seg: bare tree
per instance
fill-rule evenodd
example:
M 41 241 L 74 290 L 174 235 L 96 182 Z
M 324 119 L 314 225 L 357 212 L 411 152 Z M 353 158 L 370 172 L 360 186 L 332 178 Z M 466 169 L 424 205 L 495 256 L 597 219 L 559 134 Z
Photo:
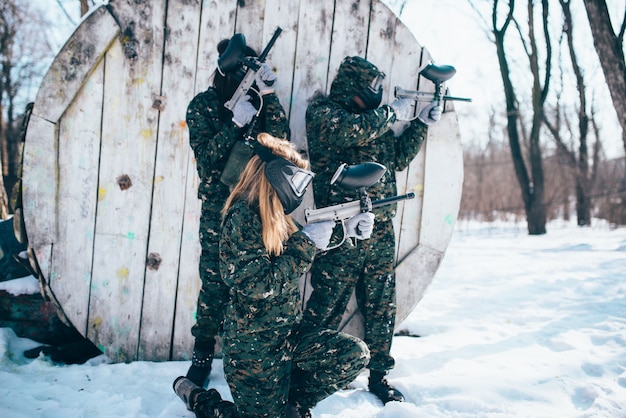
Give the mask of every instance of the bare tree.
M 81 16 L 83 16 L 88 12 L 89 8 L 88 1 L 86 0 L 80 0 L 80 12 Z
M 607 5 L 605 0 L 584 0 L 584 2 L 594 41 L 594 45 L 600 60 L 603 71 L 622 130 L 622 137 L 625 154 L 626 152 L 626 65 L 624 51 L 624 35 L 626 28 L 626 11 L 625 9 L 618 33 L 614 31 Z
M 0 148 L 5 194 L 9 195 L 10 201 L 13 186 L 17 181 L 22 148 L 21 133 L 21 112 L 26 103 L 33 99 L 28 94 L 34 94 L 33 83 L 37 83 L 44 71 L 44 67 L 49 61 L 52 49 L 42 34 L 42 27 L 46 26 L 41 13 L 31 7 L 30 2 L 22 0 L 6 0 L 0 3 L 0 103 L 2 107 L 2 117 L 4 123 L 0 124 Z
M 548 0 L 541 0 L 541 22 L 545 45 L 544 76 L 541 75 L 537 36 L 535 30 L 534 1 L 528 0 L 527 6 L 528 22 L 528 40 L 525 39 L 520 28 L 516 24 L 514 17 L 515 0 L 508 0 L 508 7 L 502 6 L 507 11 L 503 22 L 500 26 L 498 22 L 500 7 L 499 0 L 493 0 L 491 30 L 493 34 L 505 93 L 508 138 L 517 180 L 520 187 L 527 217 L 528 232 L 532 235 L 544 234 L 546 230 L 546 209 L 544 199 L 545 190 L 540 137 L 543 120 L 543 112 L 551 75 L 551 43 L 548 28 Z M 512 23 L 516 25 L 518 33 L 528 59 L 532 77 L 531 93 L 532 101 L 532 113 L 530 131 L 528 135 L 528 162 L 530 169 L 526 165 L 525 157 L 522 147 L 520 132 L 523 128 L 524 122 L 522 121 L 516 91 L 512 81 L 505 40 L 508 30 Z
M 600 147 L 597 138 L 593 150 L 593 157 L 591 167 L 589 151 L 590 117 L 587 111 L 587 89 L 583 75 L 583 70 L 579 62 L 574 45 L 574 22 L 570 8 L 571 0 L 559 0 L 563 14 L 563 38 L 567 46 L 567 51 L 575 79 L 578 101 L 576 108 L 576 123 L 569 123 L 568 116 L 560 105 L 561 94 L 557 92 L 557 102 L 553 113 L 554 121 L 549 120 L 547 113 L 544 113 L 544 122 L 552 134 L 562 155 L 566 156 L 565 162 L 570 168 L 574 179 L 576 202 L 577 222 L 579 226 L 591 226 L 591 213 L 592 203 L 590 195 L 592 183 L 597 171 Z M 578 153 L 573 146 L 568 146 L 565 137 L 573 138 L 578 141 Z M 561 64 L 561 92 L 564 86 L 563 75 L 565 71 Z

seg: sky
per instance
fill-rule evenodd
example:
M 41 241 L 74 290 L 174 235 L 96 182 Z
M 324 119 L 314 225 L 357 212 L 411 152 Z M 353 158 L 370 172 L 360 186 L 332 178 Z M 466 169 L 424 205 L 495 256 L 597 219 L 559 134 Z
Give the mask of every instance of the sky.
M 363 372 L 348 389 L 337 392 L 318 404 L 312 411 L 314 418 L 499 418 L 521 417 L 542 418 L 625 418 L 626 411 L 626 227 L 612 228 L 604 222 L 594 218 L 591 227 L 583 228 L 560 222 L 548 223 L 548 234 L 529 237 L 525 223 L 458 223 L 439 270 L 420 303 L 400 326 L 391 348 L 397 364 L 387 378 L 405 394 L 406 402 L 383 405 L 366 390 L 368 372 Z M 42 355 L 35 359 L 25 359 L 23 351 L 40 345 L 34 341 L 17 337 L 11 328 L 0 328 L 0 416 L 7 418 L 65 417 L 116 418 L 194 417 L 172 390 L 172 380 L 186 372 L 190 362 L 140 362 L 111 364 L 103 354 L 81 365 L 56 364 Z M 0 288 L 14 293 L 39 291 L 36 279 L 29 277 L 0 283 Z M 223 375 L 221 360 L 215 360 L 210 385 L 228 399 L 230 394 Z

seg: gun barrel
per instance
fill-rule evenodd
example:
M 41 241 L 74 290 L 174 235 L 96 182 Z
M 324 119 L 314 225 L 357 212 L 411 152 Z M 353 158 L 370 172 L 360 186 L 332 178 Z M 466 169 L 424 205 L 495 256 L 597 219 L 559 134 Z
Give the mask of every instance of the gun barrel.
M 272 37 L 264 49 L 259 56 L 258 59 L 260 62 L 264 62 L 269 52 L 273 46 L 278 37 L 281 33 L 283 28 L 277 27 Z
M 444 95 L 443 98 L 443 100 L 455 101 L 459 101 L 472 102 L 472 100 L 471 98 L 467 98 L 452 96 Z
M 415 194 L 411 192 L 403 195 L 393 196 L 388 198 L 377 200 L 372 202 L 372 208 L 376 208 L 392 204 L 401 201 L 415 198 Z

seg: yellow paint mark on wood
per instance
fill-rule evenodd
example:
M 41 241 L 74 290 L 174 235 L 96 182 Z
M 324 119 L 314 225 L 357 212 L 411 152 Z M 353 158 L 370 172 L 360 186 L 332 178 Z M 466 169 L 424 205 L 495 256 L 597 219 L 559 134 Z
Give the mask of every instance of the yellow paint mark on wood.
M 102 317 L 98 316 L 90 320 L 90 327 L 93 329 L 98 329 L 101 325 L 103 321 Z
M 98 191 L 98 201 L 101 201 L 105 199 L 107 194 L 107 192 L 105 188 L 99 188 Z
M 118 277 L 118 279 L 123 280 L 127 280 L 129 275 L 129 271 L 127 267 L 122 267 L 116 271 L 116 273 Z
M 141 137 L 145 139 L 151 139 L 152 137 L 152 130 L 150 129 L 142 129 L 140 133 Z

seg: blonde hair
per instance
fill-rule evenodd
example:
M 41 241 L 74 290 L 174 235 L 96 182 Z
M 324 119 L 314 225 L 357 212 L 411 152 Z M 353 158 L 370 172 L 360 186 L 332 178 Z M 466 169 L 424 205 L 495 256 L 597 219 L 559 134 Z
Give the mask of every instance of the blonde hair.
M 264 174 L 265 163 L 258 155 L 253 155 L 240 176 L 239 180 L 231 192 L 222 211 L 223 218 L 235 202 L 240 199 L 246 199 L 249 205 L 253 206 L 258 204 L 262 223 L 262 235 L 264 246 L 270 255 L 280 255 L 283 250 L 283 243 L 298 229 L 290 215 L 285 215 L 283 206 L 273 188 Z M 275 155 L 282 157 L 303 169 L 308 169 L 308 162 L 296 149 L 292 143 L 286 140 L 277 138 L 267 133 L 260 133 L 257 137 L 257 141 L 268 149 Z

